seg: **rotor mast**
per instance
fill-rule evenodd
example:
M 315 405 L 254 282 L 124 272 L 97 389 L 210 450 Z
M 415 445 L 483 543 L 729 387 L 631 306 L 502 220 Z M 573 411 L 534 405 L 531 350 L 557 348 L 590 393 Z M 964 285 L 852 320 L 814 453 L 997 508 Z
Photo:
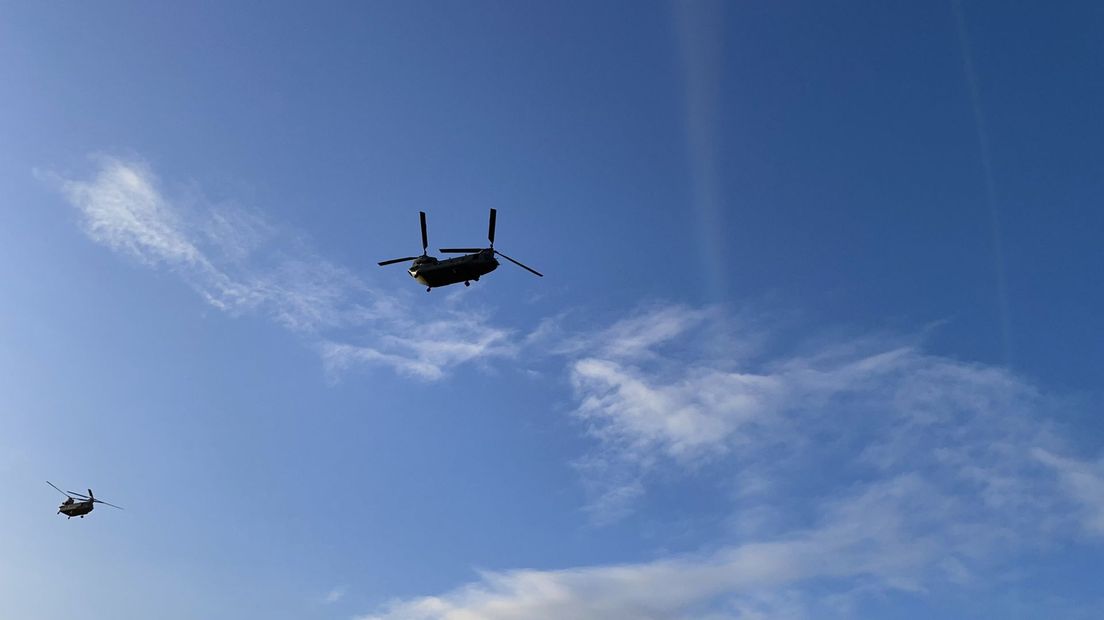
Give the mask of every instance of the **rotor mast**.
M 478 253 L 486 251 L 490 251 L 492 254 L 500 256 L 513 263 L 542 278 L 543 274 L 504 254 L 494 248 L 494 243 L 496 224 L 496 217 L 497 213 L 496 209 L 491 208 L 489 217 L 488 234 L 489 248 L 440 248 L 439 251 L 443 253 Z

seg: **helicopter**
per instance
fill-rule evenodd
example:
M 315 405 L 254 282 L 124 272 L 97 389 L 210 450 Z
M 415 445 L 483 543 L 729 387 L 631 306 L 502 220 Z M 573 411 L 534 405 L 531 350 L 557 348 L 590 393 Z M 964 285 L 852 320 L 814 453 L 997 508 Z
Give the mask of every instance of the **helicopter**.
M 425 212 L 419 211 L 420 217 L 423 251 L 422 255 L 387 260 L 378 263 L 380 267 L 400 262 L 414 261 L 407 273 L 417 281 L 425 286 L 428 293 L 434 288 L 462 282 L 469 287 L 471 281 L 479 281 L 480 277 L 493 271 L 500 265 L 495 256 L 496 254 L 540 277 L 544 275 L 501 252 L 494 248 L 496 217 L 496 208 L 490 210 L 488 233 L 489 248 L 442 248 L 438 250 L 443 253 L 460 253 L 464 256 L 440 260 L 427 254 L 428 244 Z
M 48 484 L 66 496 L 67 498 L 59 507 L 58 514 L 64 514 L 69 518 L 76 516 L 82 518 L 93 510 L 96 503 L 101 503 L 122 510 L 122 507 L 95 498 L 91 489 L 88 489 L 88 495 L 77 493 L 72 491 L 68 492 L 63 491 L 51 482 L 47 481 Z

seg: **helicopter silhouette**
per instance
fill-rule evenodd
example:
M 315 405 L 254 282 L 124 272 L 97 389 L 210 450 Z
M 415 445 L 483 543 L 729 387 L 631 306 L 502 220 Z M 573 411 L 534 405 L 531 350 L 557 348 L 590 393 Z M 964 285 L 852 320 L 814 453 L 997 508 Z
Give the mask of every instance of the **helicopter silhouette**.
M 59 507 L 58 514 L 64 514 L 69 518 L 76 516 L 82 518 L 93 510 L 96 503 L 101 503 L 121 510 L 123 508 L 95 498 L 91 489 L 88 489 L 88 495 L 72 492 L 63 491 L 51 482 L 47 481 L 48 484 L 66 496 L 67 498 Z
M 479 281 L 480 277 L 494 271 L 500 264 L 494 256 L 500 256 L 542 278 L 543 274 L 500 252 L 494 248 L 496 220 L 496 209 L 490 209 L 488 233 L 489 248 L 442 248 L 438 250 L 443 253 L 461 253 L 466 255 L 442 260 L 427 254 L 428 242 L 425 212 L 419 210 L 423 251 L 422 255 L 393 259 L 379 262 L 379 267 L 407 261 L 414 261 L 408 271 L 409 275 L 426 287 L 427 292 L 435 288 L 463 282 L 468 287 L 471 281 Z

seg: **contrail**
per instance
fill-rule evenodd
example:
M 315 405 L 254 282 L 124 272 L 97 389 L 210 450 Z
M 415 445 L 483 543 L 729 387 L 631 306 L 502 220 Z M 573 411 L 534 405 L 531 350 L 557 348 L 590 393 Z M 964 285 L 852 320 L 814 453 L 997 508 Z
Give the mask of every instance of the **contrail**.
M 992 235 L 992 247 L 998 299 L 997 304 L 1005 364 L 1011 361 L 1011 344 L 1007 290 L 1001 228 L 988 134 L 980 97 L 965 18 L 960 0 L 952 0 L 952 6 L 955 18 L 963 62 L 964 75 L 970 95 L 981 159 Z
M 723 41 L 722 22 L 723 3 L 712 1 L 678 3 L 674 5 L 677 32 L 684 71 L 686 118 L 685 123 L 697 233 L 699 260 L 709 288 L 711 302 L 727 298 L 727 276 L 725 272 L 723 201 L 718 158 L 717 125 L 720 74 Z

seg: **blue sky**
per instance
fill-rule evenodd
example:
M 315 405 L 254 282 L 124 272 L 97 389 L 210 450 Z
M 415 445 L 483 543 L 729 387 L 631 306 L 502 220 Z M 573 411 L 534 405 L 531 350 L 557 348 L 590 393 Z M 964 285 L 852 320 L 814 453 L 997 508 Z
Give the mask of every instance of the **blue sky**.
M 1103 9 L 1091 3 L 865 3 L 843 8 L 810 3 L 335 3 L 319 6 L 8 5 L 0 22 L 0 361 L 0 616 L 26 618 L 352 618 L 386 620 L 557 618 L 743 619 L 760 618 L 1099 617 L 1104 607 L 1095 578 L 1104 532 L 1104 431 L 1098 419 L 1104 350 L 1101 188 Z M 507 263 L 480 283 L 425 292 L 397 266 L 377 268 L 377 260 L 418 253 L 417 210 L 428 212 L 430 248 L 483 243 L 490 208 L 499 209 L 496 247 L 546 274 L 541 280 Z M 48 480 L 124 505 L 72 522 L 55 515 Z

